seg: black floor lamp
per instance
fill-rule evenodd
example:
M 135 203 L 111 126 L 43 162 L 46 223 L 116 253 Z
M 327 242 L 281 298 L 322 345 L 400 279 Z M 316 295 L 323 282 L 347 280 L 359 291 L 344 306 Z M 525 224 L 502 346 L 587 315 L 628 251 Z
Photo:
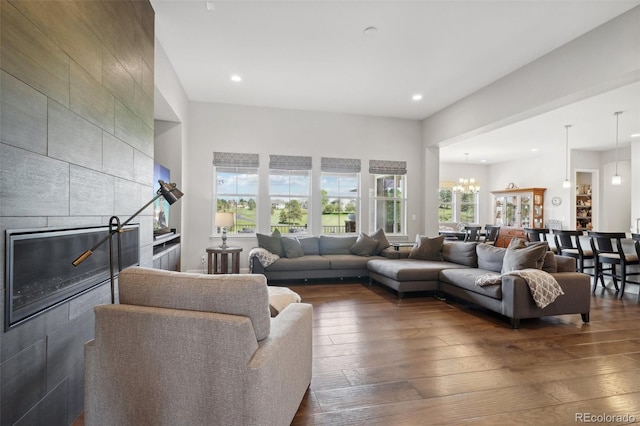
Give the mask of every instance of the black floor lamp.
M 153 198 L 124 222 L 120 224 L 120 219 L 116 216 L 112 216 L 109 221 L 109 231 L 108 235 L 82 254 L 72 262 L 73 266 L 78 266 L 92 254 L 99 247 L 107 241 L 109 241 L 109 253 L 111 292 L 111 304 L 115 303 L 115 282 L 114 271 L 113 248 L 113 235 L 117 233 L 118 267 L 118 271 L 122 271 L 121 246 L 121 238 L 120 234 L 125 231 L 122 229 L 128 224 L 138 215 L 151 204 L 160 197 L 164 197 L 167 202 L 171 205 L 183 196 L 183 193 L 177 188 L 175 183 L 169 183 L 159 180 L 160 187 L 157 192 L 155 197 Z

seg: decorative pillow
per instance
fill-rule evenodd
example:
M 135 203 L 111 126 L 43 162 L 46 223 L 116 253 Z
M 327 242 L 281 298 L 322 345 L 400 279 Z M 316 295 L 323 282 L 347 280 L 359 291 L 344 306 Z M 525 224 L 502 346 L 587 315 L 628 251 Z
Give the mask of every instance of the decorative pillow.
M 391 245 L 386 237 L 386 236 L 383 229 L 381 227 L 370 236 L 378 242 L 378 246 L 376 252 L 373 254 L 378 254 L 383 250 L 387 248 Z
M 548 273 L 554 273 L 558 272 L 558 268 L 557 261 L 555 255 L 552 251 L 547 251 L 545 255 L 542 267 L 542 270 Z
M 415 259 L 439 261 L 443 261 L 442 252 L 442 248 L 445 236 L 444 235 L 432 238 L 424 236 L 418 235 L 416 237 L 416 243 L 412 248 L 409 254 L 409 259 Z
M 315 236 L 309 237 L 297 238 L 300 244 L 304 255 L 319 255 L 320 251 L 319 250 L 319 238 Z
M 301 246 L 300 242 L 295 238 L 290 238 L 286 237 L 281 239 L 282 245 L 287 258 L 296 258 L 304 256 L 304 253 Z
M 370 256 L 376 253 L 378 249 L 379 241 L 371 237 L 364 233 L 361 233 L 358 237 L 356 241 L 350 248 L 350 252 L 356 255 L 361 256 Z
M 478 259 L 478 268 L 481 269 L 500 273 L 502 269 L 504 257 L 506 252 L 506 248 L 496 247 L 491 244 L 480 243 L 476 246 L 476 250 Z
M 276 229 L 271 235 L 267 235 L 258 233 L 257 236 L 258 242 L 258 246 L 267 250 L 281 257 L 286 257 L 282 243 L 281 233 Z
M 525 243 L 522 239 L 517 238 L 513 238 L 506 250 L 503 262 L 501 273 L 505 273 L 517 270 L 528 269 L 541 269 L 543 264 L 544 257 L 548 249 L 546 242 L 534 243 L 527 245 Z

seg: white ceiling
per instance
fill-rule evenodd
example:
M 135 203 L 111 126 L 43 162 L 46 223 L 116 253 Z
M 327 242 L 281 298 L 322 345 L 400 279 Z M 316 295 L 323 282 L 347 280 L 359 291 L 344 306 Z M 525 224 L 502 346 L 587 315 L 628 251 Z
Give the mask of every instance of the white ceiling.
M 199 101 L 415 119 L 423 119 L 611 19 L 640 4 L 640 0 L 556 1 L 433 1 L 299 0 L 277 1 L 213 0 L 215 10 L 207 11 L 205 0 L 150 0 L 156 13 L 156 33 L 190 100 Z M 479 161 L 479 143 L 489 163 L 530 155 L 515 151 L 519 147 L 536 147 L 542 151 L 564 143 L 564 124 L 574 124 L 570 134 L 570 145 L 594 149 L 610 149 L 615 142 L 615 110 L 625 110 L 620 119 L 620 142 L 628 144 L 630 132 L 640 132 L 640 87 L 636 84 L 441 149 L 441 161 L 464 162 L 463 152 L 470 152 L 469 162 Z M 362 30 L 373 25 L 379 30 L 373 37 L 366 37 Z M 242 83 L 230 82 L 231 74 L 242 75 Z M 418 103 L 410 98 L 416 92 L 424 95 Z

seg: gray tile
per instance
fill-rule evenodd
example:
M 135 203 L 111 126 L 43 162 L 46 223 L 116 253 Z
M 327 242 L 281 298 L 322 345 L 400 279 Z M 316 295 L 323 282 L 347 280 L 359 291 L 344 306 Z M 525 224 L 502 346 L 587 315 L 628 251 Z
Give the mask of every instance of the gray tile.
M 154 167 L 152 158 L 136 150 L 134 153 L 134 180 L 137 182 L 154 187 L 159 187 L 158 183 L 153 181 L 154 176 L 153 175 Z
M 134 149 L 128 144 L 122 141 L 110 134 L 103 132 L 103 172 L 129 180 L 134 180 Z
M 100 215 L 113 213 L 114 209 L 114 177 L 103 173 L 72 165 L 70 167 L 70 215 Z
M 68 380 L 66 379 L 61 382 L 50 392 L 21 418 L 14 426 L 48 425 L 49 426 L 67 426 L 76 418 L 78 413 L 74 416 L 68 414 L 68 403 L 69 389 Z
M 46 154 L 47 148 L 47 98 L 39 92 L 8 74 L 2 71 L 0 75 L 0 141 L 18 147 L 41 154 Z
M 72 61 L 71 68 L 70 109 L 84 118 L 112 134 L 114 133 L 114 98 L 112 94 L 103 87 L 101 83 Z
M 56 102 L 49 101 L 49 117 L 48 128 L 49 148 L 48 153 L 50 157 L 56 158 L 95 170 L 102 171 L 102 130 L 95 125 Z
M 146 124 L 128 108 L 120 102 L 116 101 L 115 114 L 115 136 L 120 139 L 126 142 L 136 149 L 151 157 L 153 156 L 153 127 Z
M 0 216 L 67 216 L 69 212 L 69 167 L 67 163 L 3 144 L 0 144 L 0 168 L 3 172 L 0 176 Z

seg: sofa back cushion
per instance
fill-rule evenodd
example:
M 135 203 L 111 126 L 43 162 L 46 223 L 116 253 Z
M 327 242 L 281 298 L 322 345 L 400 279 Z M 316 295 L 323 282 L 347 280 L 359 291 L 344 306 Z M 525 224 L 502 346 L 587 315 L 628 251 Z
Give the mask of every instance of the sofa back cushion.
M 271 235 L 257 233 L 258 246 L 267 250 L 272 253 L 277 255 L 281 257 L 285 257 L 286 255 L 282 242 L 282 238 L 280 233 L 276 228 Z
M 506 252 L 506 248 L 496 247 L 490 244 L 481 243 L 476 246 L 477 259 L 478 263 L 478 268 L 481 269 L 500 273 L 502 269 L 503 260 Z
M 442 256 L 444 261 L 450 262 L 475 268 L 478 267 L 478 258 L 476 252 L 476 242 L 445 241 L 442 248 Z
M 558 265 L 557 260 L 555 254 L 551 251 L 547 251 L 545 255 L 544 260 L 542 267 L 542 270 L 548 273 L 554 273 L 558 272 Z
M 356 236 L 342 237 L 338 237 L 322 235 L 319 238 L 320 255 L 331 254 L 351 254 L 350 249 L 356 241 L 357 237 Z
M 212 275 L 169 271 L 139 267 L 130 267 L 121 272 L 118 279 L 120 303 L 124 304 L 196 311 L 221 313 L 248 317 L 251 321 L 258 341 L 267 337 L 270 332 L 270 324 L 269 297 L 265 275 L 255 274 Z
M 315 236 L 311 236 L 313 237 L 309 237 L 297 238 L 300 244 L 304 255 L 319 255 L 320 253 L 319 242 L 319 238 Z

